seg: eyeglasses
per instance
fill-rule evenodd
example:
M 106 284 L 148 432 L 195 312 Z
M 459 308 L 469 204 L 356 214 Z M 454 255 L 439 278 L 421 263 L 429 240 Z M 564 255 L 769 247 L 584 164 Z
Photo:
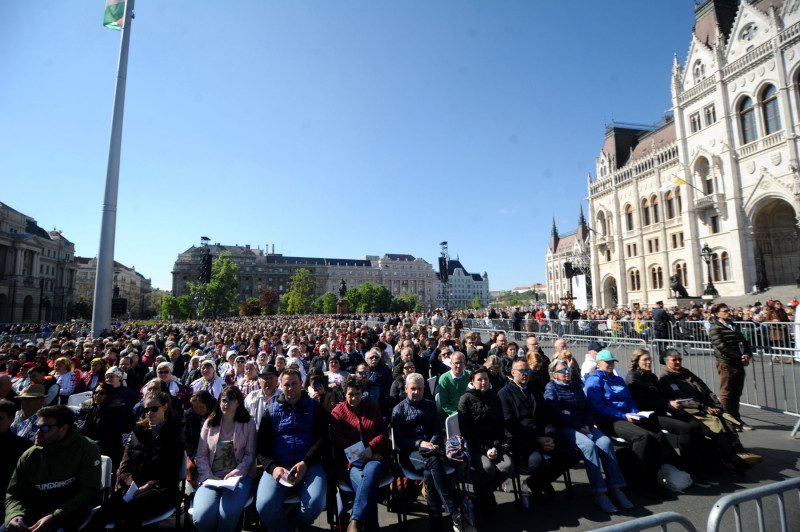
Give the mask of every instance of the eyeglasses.
M 37 432 L 41 432 L 45 434 L 49 432 L 53 427 L 57 427 L 59 425 L 55 424 L 44 424 L 40 425 L 35 425 L 33 429 Z
M 367 360 L 378 360 L 381 358 L 378 356 L 372 356 L 367 358 L 369 359 Z
M 235 399 L 223 398 L 219 400 L 220 404 L 229 404 L 237 402 L 239 402 Z
M 569 368 L 563 368 L 556 370 L 552 373 L 557 374 L 565 374 L 569 372 L 570 371 Z M 530 371 L 529 369 L 528 371 Z
M 528 368 L 524 369 L 520 369 L 514 370 L 522 374 L 531 374 L 532 372 L 532 370 Z
M 159 411 L 162 407 L 164 405 L 160 405 L 156 406 L 144 407 L 145 414 L 146 413 L 155 413 Z
M 168 370 L 158 370 L 157 374 L 168 374 L 171 372 Z
M 404 366 L 403 370 L 408 370 L 412 371 L 416 369 L 415 368 L 414 366 Z
M 357 373 L 362 376 L 367 376 L 371 375 L 372 372 L 368 371 L 358 371 Z

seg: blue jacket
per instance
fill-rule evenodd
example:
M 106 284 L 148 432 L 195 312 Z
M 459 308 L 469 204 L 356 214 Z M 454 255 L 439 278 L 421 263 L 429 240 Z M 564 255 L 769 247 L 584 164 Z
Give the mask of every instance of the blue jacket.
M 597 369 L 585 380 L 585 392 L 592 409 L 596 413 L 598 418 L 602 418 L 614 420 L 626 420 L 626 413 L 638 413 L 639 411 L 633 398 L 623 378 L 613 373 L 607 373 Z
M 584 426 L 590 426 L 595 423 L 580 381 L 571 381 L 565 384 L 554 380 L 549 382 L 545 388 L 544 396 L 555 416 L 557 425 L 578 430 Z
M 328 440 L 328 416 L 318 401 L 310 398 L 304 391 L 301 399 L 293 405 L 287 403 L 283 394 L 265 410 L 263 418 L 259 426 L 257 445 L 259 458 L 265 471 L 271 474 L 277 466 L 289 469 L 302 460 L 310 466 L 321 461 L 323 451 L 326 447 Z
M 422 441 L 428 441 L 443 448 L 442 429 L 435 402 L 425 399 L 418 402 L 413 402 L 406 398 L 393 408 L 392 415 L 392 424 L 396 446 L 405 454 L 418 450 Z

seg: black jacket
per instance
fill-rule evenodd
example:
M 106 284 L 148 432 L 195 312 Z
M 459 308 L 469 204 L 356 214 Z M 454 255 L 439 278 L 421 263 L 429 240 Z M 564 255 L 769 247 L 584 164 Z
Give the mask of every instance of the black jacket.
M 510 382 L 497 393 L 502 405 L 506 434 L 513 450 L 523 453 L 529 453 L 540 448 L 537 438 L 546 436 L 555 437 L 555 427 L 552 414 L 538 388 L 530 382 L 524 392 L 516 383 Z
M 459 428 L 462 436 L 466 440 L 469 451 L 476 454 L 484 454 L 491 448 L 500 449 L 505 442 L 505 430 L 503 420 L 503 412 L 501 402 L 493 391 L 481 392 L 474 389 L 469 389 L 459 398 L 458 411 Z
M 639 411 L 653 411 L 660 415 L 666 414 L 670 409 L 668 399 L 661 392 L 659 385 L 658 377 L 651 371 L 644 371 L 637 368 L 632 370 L 626 375 L 625 380 L 636 404 Z
M 714 349 L 714 355 L 719 361 L 735 367 L 742 368 L 743 366 L 741 359 L 743 354 L 753 354 L 749 344 L 742 334 L 737 324 L 733 323 L 731 329 L 722 322 L 715 316 L 712 316 L 709 320 L 711 327 L 709 331 L 709 337 L 711 344 Z
M 133 480 L 140 487 L 150 481 L 156 481 L 156 487 L 162 489 L 177 489 L 177 483 L 184 451 L 184 438 L 180 420 L 174 417 L 168 417 L 157 438 L 153 438 L 152 430 L 147 426 L 140 424 L 135 425 L 128 444 L 125 449 L 118 473 L 118 487 L 126 490 Z

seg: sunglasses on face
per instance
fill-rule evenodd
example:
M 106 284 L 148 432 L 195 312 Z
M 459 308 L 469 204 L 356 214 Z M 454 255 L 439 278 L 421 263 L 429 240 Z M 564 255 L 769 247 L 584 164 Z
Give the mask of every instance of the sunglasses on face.
M 35 431 L 44 433 L 45 434 L 49 432 L 53 427 L 57 427 L 59 425 L 55 424 L 45 424 L 41 425 L 35 425 Z
M 529 369 L 517 369 L 516 371 L 522 374 L 531 374 L 532 372 L 532 370 L 528 368 Z
M 569 372 L 569 369 L 567 368 L 563 368 L 556 370 L 552 373 L 559 374 L 565 374 Z
M 358 371 L 357 373 L 362 376 L 367 376 L 371 375 L 371 372 L 369 371 Z
M 163 406 L 152 406 L 148 407 L 144 407 L 144 411 L 147 413 L 155 413 L 159 411 L 162 407 Z

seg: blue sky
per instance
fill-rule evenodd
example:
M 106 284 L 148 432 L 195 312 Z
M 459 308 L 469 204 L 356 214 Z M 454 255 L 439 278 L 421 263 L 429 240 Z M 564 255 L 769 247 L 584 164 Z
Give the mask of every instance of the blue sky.
M 150 277 L 157 288 L 171 288 L 171 269 L 177 255 L 206 235 L 216 242 L 274 248 L 285 255 L 355 258 L 368 254 L 410 253 L 435 265 L 442 239 L 471 272 L 488 272 L 492 291 L 545 281 L 544 257 L 554 216 L 561 232 L 573 231 L 587 194 L 586 175 L 594 172 L 606 125 L 612 121 L 654 123 L 671 107 L 669 88 L 673 53 L 685 62 L 694 18 L 694 1 L 644 2 L 637 0 L 546 2 L 535 0 L 284 1 L 250 0 L 181 2 L 138 0 L 132 32 L 122 147 L 115 259 Z M 0 201 L 35 218 L 44 229 L 58 228 L 75 244 L 78 255 L 93 257 L 97 252 L 120 33 L 102 27 L 103 1 L 5 0 L 0 5 Z

